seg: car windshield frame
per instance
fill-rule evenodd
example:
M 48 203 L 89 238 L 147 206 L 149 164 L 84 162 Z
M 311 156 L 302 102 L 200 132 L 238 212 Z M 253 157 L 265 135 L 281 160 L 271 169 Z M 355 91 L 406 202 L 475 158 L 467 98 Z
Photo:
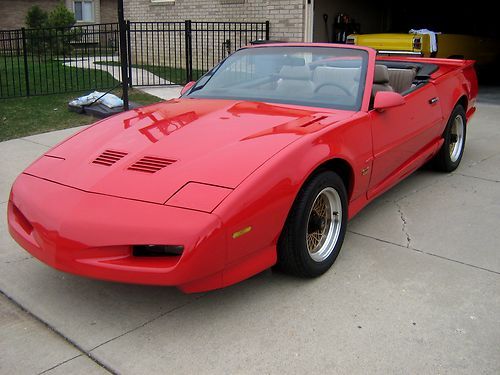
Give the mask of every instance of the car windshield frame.
M 369 60 L 369 52 L 363 49 L 339 46 L 326 46 L 275 45 L 243 48 L 230 55 L 198 80 L 195 85 L 183 96 L 189 98 L 239 100 L 275 103 L 339 110 L 360 111 L 363 103 Z M 255 91 L 251 88 L 261 85 Z

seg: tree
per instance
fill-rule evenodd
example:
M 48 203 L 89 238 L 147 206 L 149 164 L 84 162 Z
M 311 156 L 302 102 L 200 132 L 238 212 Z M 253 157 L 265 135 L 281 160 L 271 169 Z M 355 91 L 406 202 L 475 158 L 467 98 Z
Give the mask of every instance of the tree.
M 31 29 L 26 31 L 26 44 L 29 50 L 34 53 L 42 55 L 46 58 L 49 51 L 51 55 L 58 55 L 70 52 L 72 48 L 71 43 L 81 37 L 82 31 L 78 28 L 71 28 L 76 22 L 74 14 L 66 8 L 63 2 L 60 2 L 49 14 L 43 10 L 38 6 L 33 6 L 28 12 L 26 18 L 27 26 Z
M 25 21 L 28 28 L 36 29 L 39 28 L 45 27 L 48 19 L 48 15 L 46 11 L 42 10 L 38 5 L 33 5 L 29 10 L 25 18 Z
M 65 28 L 72 27 L 76 23 L 75 14 L 68 10 L 64 3 L 60 2 L 48 15 L 47 24 L 48 27 L 59 28 Z

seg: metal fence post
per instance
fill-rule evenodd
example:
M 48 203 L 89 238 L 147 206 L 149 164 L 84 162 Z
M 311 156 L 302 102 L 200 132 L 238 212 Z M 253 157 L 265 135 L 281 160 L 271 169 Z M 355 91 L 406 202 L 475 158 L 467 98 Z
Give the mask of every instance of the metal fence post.
M 123 0 L 118 0 L 118 10 L 119 32 L 119 38 L 120 42 L 119 44 L 120 52 L 121 74 L 122 82 L 123 106 L 124 110 L 129 110 L 128 89 L 129 83 L 127 78 L 128 74 L 127 59 L 128 56 L 127 51 L 127 39 L 126 24 L 124 18 Z
M 128 65 L 128 83 L 130 88 L 132 88 L 132 59 L 131 38 L 131 24 L 130 20 L 126 20 L 127 38 L 127 45 Z
M 192 63 L 193 65 L 192 52 L 192 24 L 191 20 L 185 20 L 185 38 L 186 60 L 186 82 L 189 82 L 193 80 L 193 68 Z
M 266 21 L 265 32 L 265 40 L 270 40 L 270 21 Z
M 26 85 L 26 96 L 30 96 L 29 74 L 28 61 L 27 51 L 26 36 L 25 27 L 21 29 L 22 37 L 23 51 L 24 69 Z

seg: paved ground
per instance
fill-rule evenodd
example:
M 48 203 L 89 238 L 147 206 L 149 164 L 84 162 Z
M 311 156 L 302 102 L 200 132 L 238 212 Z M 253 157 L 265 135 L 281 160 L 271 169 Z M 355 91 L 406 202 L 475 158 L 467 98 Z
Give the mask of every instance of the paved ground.
M 140 87 L 140 90 L 163 99 L 169 99 L 179 97 L 182 86 L 171 84 L 171 82 L 152 73 L 147 70 L 134 67 L 131 68 L 132 78 L 132 82 L 134 86 L 149 85 L 158 85 L 156 86 L 146 86 Z M 116 65 L 106 65 L 106 62 L 113 63 L 119 62 L 119 56 L 90 56 L 84 60 L 80 59 L 66 59 L 64 65 L 70 67 L 74 67 L 86 69 L 95 69 L 105 71 L 114 77 L 117 81 L 121 81 L 121 67 Z
M 89 56 L 84 59 L 74 59 L 68 58 L 64 59 L 64 66 L 86 69 L 94 69 L 101 70 L 108 73 L 118 81 L 121 81 L 121 65 L 106 65 L 106 63 L 120 63 L 120 56 Z M 133 85 L 163 85 L 168 84 L 171 82 L 148 71 L 148 70 L 133 67 L 131 68 L 132 74 L 132 81 Z
M 173 85 L 171 86 L 155 86 L 141 87 L 140 90 L 152 95 L 156 96 L 162 99 L 166 99 L 166 100 L 179 97 L 181 92 L 182 86 L 177 85 Z
M 184 295 L 175 289 L 124 285 L 85 279 L 57 272 L 33 259 L 10 239 L 6 231 L 5 214 L 0 221 L 0 373 L 77 373 L 87 374 L 111 372 L 128 374 L 153 373 L 471 373 L 500 374 L 500 106 L 484 102 L 470 125 L 466 152 L 461 166 L 455 173 L 445 175 L 426 170 L 421 170 L 375 201 L 350 223 L 344 248 L 333 268 L 320 279 L 305 281 L 268 271 L 230 288 L 204 294 Z M 37 156 L 78 129 L 70 129 L 0 143 L 0 211 L 5 212 L 9 189 L 14 177 Z

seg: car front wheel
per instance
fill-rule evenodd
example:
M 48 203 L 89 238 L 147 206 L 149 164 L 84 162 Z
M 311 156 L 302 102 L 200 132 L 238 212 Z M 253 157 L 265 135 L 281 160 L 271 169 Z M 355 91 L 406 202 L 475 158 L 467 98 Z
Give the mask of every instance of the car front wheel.
M 332 266 L 340 251 L 345 236 L 347 221 L 347 193 L 343 181 L 336 173 L 329 171 L 324 171 L 311 178 L 300 191 L 289 215 L 278 244 L 278 267 L 284 271 L 291 274 L 304 277 L 315 277 L 324 273 Z

